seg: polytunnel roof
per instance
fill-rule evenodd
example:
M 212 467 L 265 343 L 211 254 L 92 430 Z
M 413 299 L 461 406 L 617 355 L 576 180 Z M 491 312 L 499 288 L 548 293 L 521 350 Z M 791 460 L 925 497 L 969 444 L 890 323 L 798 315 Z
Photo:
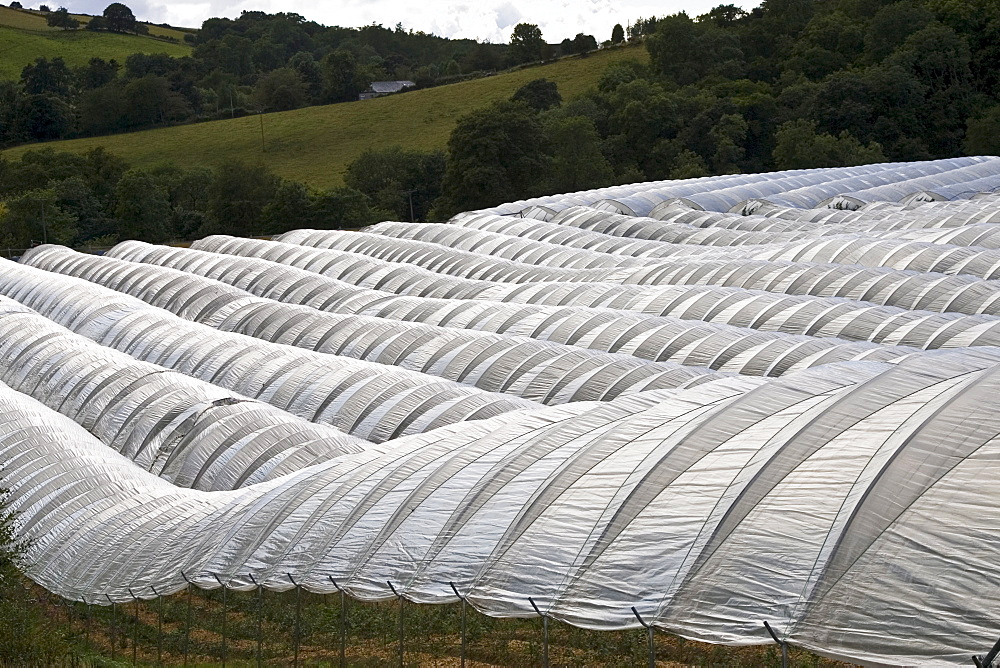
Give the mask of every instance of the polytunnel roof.
M 783 641 L 847 661 L 883 665 L 958 665 L 993 645 L 999 632 L 1000 499 L 989 487 L 1000 475 L 1000 231 L 1000 196 L 974 196 L 1000 186 L 1000 158 L 976 157 L 631 184 L 516 202 L 458 215 L 446 224 L 383 222 L 360 231 L 295 230 L 270 241 L 213 235 L 182 249 L 127 241 L 100 257 L 43 245 L 0 270 L 0 479 L 30 546 L 28 575 L 59 596 L 96 603 L 177 591 L 186 586 L 288 589 L 293 581 L 315 592 L 345 591 L 367 601 L 402 595 L 422 604 L 455 600 L 450 582 L 479 610 L 496 616 L 546 616 L 594 629 L 634 628 L 637 613 L 659 628 L 708 642 L 767 643 L 766 620 Z

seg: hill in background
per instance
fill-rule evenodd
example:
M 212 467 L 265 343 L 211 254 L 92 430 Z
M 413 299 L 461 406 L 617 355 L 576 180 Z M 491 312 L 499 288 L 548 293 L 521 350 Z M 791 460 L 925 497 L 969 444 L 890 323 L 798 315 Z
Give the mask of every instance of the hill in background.
M 19 79 L 22 68 L 40 57 L 62 57 L 70 67 L 86 65 L 91 58 L 115 59 L 121 64 L 132 53 L 164 53 L 176 57 L 190 55 L 192 48 L 183 41 L 184 31 L 148 24 L 150 35 L 119 34 L 108 32 L 93 32 L 82 29 L 71 30 L 49 27 L 44 14 L 29 10 L 19 10 L 0 5 L 0 79 Z M 82 24 L 89 22 L 91 16 L 73 15 Z
M 561 95 L 568 101 L 596 85 L 608 64 L 628 59 L 646 62 L 649 54 L 640 45 L 602 50 L 584 57 L 565 58 L 549 64 L 507 72 L 499 75 L 364 101 L 310 107 L 282 112 L 129 133 L 45 143 L 58 151 L 84 152 L 100 145 L 139 168 L 169 162 L 189 167 L 212 166 L 232 161 L 263 163 L 279 176 L 322 188 L 340 185 L 347 165 L 367 149 L 400 146 L 406 149 L 424 150 L 443 149 L 458 118 L 493 101 L 505 99 L 527 82 L 542 77 L 557 83 Z M 39 144 L 16 147 L 2 152 L 5 157 L 13 160 Z

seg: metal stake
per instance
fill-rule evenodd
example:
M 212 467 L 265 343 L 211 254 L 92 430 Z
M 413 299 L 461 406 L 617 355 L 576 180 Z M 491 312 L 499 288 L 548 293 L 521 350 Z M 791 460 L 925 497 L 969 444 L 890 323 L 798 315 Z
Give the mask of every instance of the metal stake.
M 290 573 L 285 573 L 295 588 L 296 594 L 296 610 L 295 623 L 294 646 L 294 650 L 293 667 L 297 667 L 299 654 L 300 640 L 301 599 L 301 589 L 297 584 Z
M 134 594 L 130 588 L 128 588 L 129 594 L 133 597 L 134 612 L 132 656 L 132 664 L 134 667 L 137 663 L 137 644 L 139 620 L 139 608 L 138 599 Z
M 465 668 L 466 662 L 466 600 L 458 591 L 454 583 L 449 581 L 449 584 L 455 594 L 461 602 L 461 664 L 461 668 Z
M 111 599 L 109 595 L 105 594 L 111 604 L 112 610 L 112 634 L 111 638 L 112 660 L 116 660 L 116 648 L 117 628 L 116 607 L 116 603 Z
M 340 668 L 345 668 L 346 662 L 346 637 L 347 625 L 345 592 L 337 583 L 332 576 L 328 576 L 338 591 L 340 596 L 341 611 L 340 620 L 341 625 L 340 646 L 340 660 L 339 664 Z
M 397 597 L 399 606 L 399 627 L 398 632 L 399 636 L 398 643 L 398 664 L 400 668 L 402 668 L 404 664 L 404 620 L 403 616 L 404 610 L 404 602 L 402 597 L 395 589 L 390 580 L 386 582 L 393 594 Z
M 157 610 L 158 614 L 157 635 L 157 665 L 162 665 L 162 624 L 163 620 L 162 605 L 162 598 L 151 584 L 151 588 L 153 592 L 157 597 Z
M 256 580 L 251 572 L 249 576 L 252 582 L 256 585 L 257 589 L 257 639 L 256 660 L 258 668 L 262 668 L 262 614 L 263 600 L 262 602 L 263 588 Z
M 631 609 L 633 613 L 643 628 L 647 629 L 648 643 L 648 664 L 649 668 L 655 668 L 655 654 L 654 629 L 652 625 L 645 622 L 634 605 Z
M 184 666 L 188 666 L 188 661 L 190 645 L 190 634 L 192 607 L 193 584 L 186 576 L 182 570 L 181 575 L 188 584 L 188 591 L 186 615 L 185 637 L 184 650 Z
M 84 598 L 83 598 L 86 608 L 87 618 L 86 616 L 85 633 L 85 645 L 88 652 L 91 650 L 90 640 L 91 620 L 91 606 L 89 602 Z
M 215 573 L 213 576 L 220 585 L 223 593 L 222 629 L 222 666 L 225 668 L 227 660 L 227 588 Z
M 779 638 L 776 633 L 767 621 L 764 621 L 763 624 L 775 643 L 779 645 L 781 649 L 782 668 L 788 668 L 788 654 L 787 643 Z
M 978 668 L 994 668 L 993 662 L 1000 654 L 1000 640 L 998 640 L 991 650 L 983 657 L 974 656 L 973 659 Z
M 543 668 L 548 668 L 549 664 L 549 656 L 548 647 L 549 643 L 548 628 L 547 615 L 543 614 L 530 596 L 528 600 L 538 615 L 542 618 L 543 624 Z

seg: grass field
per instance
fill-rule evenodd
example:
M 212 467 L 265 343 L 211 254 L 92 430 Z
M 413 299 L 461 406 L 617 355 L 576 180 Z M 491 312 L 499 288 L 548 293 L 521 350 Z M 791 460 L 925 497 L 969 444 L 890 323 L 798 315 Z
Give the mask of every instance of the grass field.
M 136 53 L 165 53 L 177 57 L 190 54 L 192 48 L 183 42 L 183 32 L 150 25 L 151 34 L 172 37 L 181 41 L 176 43 L 145 36 L 90 32 L 82 29 L 67 31 L 47 26 L 45 16 L 36 12 L 15 10 L 5 6 L 0 6 L 0 79 L 18 79 L 24 66 L 43 56 L 50 58 L 60 56 L 71 66 L 85 65 L 91 57 L 113 58 L 123 63 L 127 56 Z M 90 16 L 76 16 L 80 21 L 89 22 Z
M 45 143 L 55 150 L 81 152 L 100 145 L 140 168 L 170 161 L 182 167 L 209 166 L 232 160 L 265 164 L 278 175 L 322 188 L 340 185 L 346 166 L 366 149 L 396 145 L 421 150 L 444 148 L 457 118 L 494 100 L 507 98 L 522 84 L 541 76 L 557 82 L 563 99 L 571 99 L 596 84 L 605 68 L 612 62 L 628 59 L 647 60 L 644 48 L 633 46 L 602 51 L 585 56 L 563 59 L 549 64 L 508 72 L 485 78 L 363 101 L 305 108 L 291 111 L 151 130 L 127 134 Z M 6 150 L 3 155 L 11 160 L 38 144 Z

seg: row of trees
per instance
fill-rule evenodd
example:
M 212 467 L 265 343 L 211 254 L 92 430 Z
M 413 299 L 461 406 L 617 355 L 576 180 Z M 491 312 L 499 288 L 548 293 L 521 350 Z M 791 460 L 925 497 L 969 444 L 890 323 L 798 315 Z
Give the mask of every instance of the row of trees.
M 86 29 L 90 31 L 106 31 L 120 33 L 148 34 L 148 29 L 146 25 L 138 22 L 131 9 L 121 3 L 116 2 L 107 6 L 102 15 L 92 17 L 86 25 Z M 46 12 L 47 24 L 51 27 L 57 27 L 67 30 L 75 30 L 81 25 L 80 21 L 72 16 L 65 7 L 60 7 L 52 13 L 44 4 L 40 11 Z
M 373 209 L 373 199 L 348 186 L 324 191 L 312 190 L 300 183 L 280 179 L 263 167 L 237 163 L 225 164 L 213 169 L 204 168 L 182 169 L 171 165 L 139 170 L 99 148 L 83 154 L 60 153 L 49 149 L 27 152 L 15 163 L 0 158 L 0 248 L 24 249 L 44 242 L 72 245 L 107 246 L 124 239 L 139 239 L 155 243 L 173 239 L 191 239 L 211 234 L 262 235 L 279 233 L 295 227 L 355 227 L 395 215 Z

